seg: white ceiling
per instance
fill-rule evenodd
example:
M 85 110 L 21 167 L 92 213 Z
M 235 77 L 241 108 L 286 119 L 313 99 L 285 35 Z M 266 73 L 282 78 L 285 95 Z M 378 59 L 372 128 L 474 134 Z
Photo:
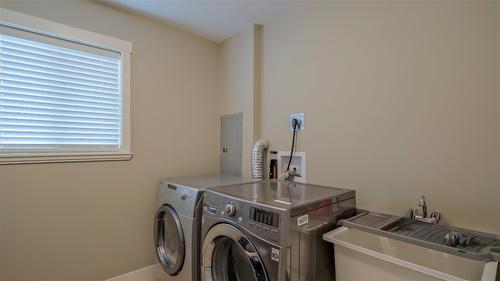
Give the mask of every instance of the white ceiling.
M 161 20 L 187 31 L 216 42 L 220 42 L 226 39 L 253 24 L 261 24 L 273 17 L 296 5 L 299 1 L 291 0 L 102 0 L 104 2 L 120 8 L 138 12 Z

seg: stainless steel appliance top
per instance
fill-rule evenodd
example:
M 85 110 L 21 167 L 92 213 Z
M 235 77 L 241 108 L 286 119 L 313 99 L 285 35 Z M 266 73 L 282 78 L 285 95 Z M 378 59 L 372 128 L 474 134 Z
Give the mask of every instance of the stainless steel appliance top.
M 347 189 L 299 183 L 295 182 L 272 180 L 259 181 L 259 182 L 243 184 L 235 186 L 229 186 L 210 188 L 211 191 L 223 195 L 250 202 L 257 203 L 263 205 L 276 207 L 282 209 L 295 209 L 312 205 L 326 205 L 349 199 L 355 197 L 355 191 Z
M 245 183 L 254 182 L 255 180 L 238 177 L 237 176 L 218 174 L 209 174 L 205 175 L 190 176 L 180 177 L 175 177 L 162 179 L 161 182 L 165 183 L 169 183 L 193 188 L 201 190 L 211 187 L 225 186 L 232 185 L 236 185 Z

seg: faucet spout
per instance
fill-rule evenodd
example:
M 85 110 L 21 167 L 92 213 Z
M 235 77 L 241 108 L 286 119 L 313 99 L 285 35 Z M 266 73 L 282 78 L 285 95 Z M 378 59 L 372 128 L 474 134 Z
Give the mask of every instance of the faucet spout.
M 421 196 L 418 206 L 422 208 L 422 216 L 423 218 L 427 218 L 428 214 L 427 212 L 427 208 L 425 196 Z
M 439 223 L 439 222 L 441 218 L 441 214 L 436 212 L 432 212 L 429 218 L 428 216 L 428 212 L 427 207 L 426 200 L 425 196 L 421 196 L 418 205 L 422 210 L 421 214 L 419 211 L 421 210 L 417 209 L 410 209 L 409 211 L 409 215 L 411 219 L 417 220 L 429 223 Z

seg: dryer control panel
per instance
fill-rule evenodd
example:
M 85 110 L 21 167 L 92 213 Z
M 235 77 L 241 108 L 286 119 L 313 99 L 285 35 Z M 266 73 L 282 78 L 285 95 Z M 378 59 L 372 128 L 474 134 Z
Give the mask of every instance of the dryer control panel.
M 198 189 L 185 186 L 162 180 L 159 185 L 157 189 L 156 198 L 156 205 L 155 203 L 157 209 L 166 204 L 170 205 L 175 207 L 176 212 L 191 217 L 195 217 L 196 213 L 196 207 L 201 198 L 202 193 Z

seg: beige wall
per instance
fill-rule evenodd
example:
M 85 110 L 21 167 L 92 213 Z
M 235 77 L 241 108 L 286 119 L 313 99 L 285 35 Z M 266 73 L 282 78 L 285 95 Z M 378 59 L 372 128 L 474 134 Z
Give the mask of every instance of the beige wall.
M 219 51 L 221 70 L 221 89 L 219 99 L 220 106 L 219 111 L 220 114 L 229 114 L 243 112 L 242 158 L 242 176 L 247 177 L 251 177 L 251 151 L 253 144 L 260 136 L 260 92 L 261 88 L 260 83 L 260 62 L 261 30 L 260 26 L 252 26 L 235 35 L 222 43 Z
M 101 280 L 154 263 L 151 223 L 155 185 L 160 177 L 218 171 L 218 136 L 219 114 L 244 112 L 243 174 L 250 176 L 250 150 L 254 140 L 261 135 L 271 140 L 274 149 L 289 150 L 288 115 L 292 112 L 306 112 L 306 130 L 299 133 L 298 150 L 307 151 L 308 182 L 357 188 L 359 207 L 402 214 L 416 203 L 419 194 L 427 194 L 430 208 L 441 211 L 449 223 L 491 231 L 500 232 L 498 219 L 500 191 L 500 110 L 500 78 L 500 4 L 488 2 L 464 3 L 387 3 L 342 3 L 316 4 L 299 8 L 265 25 L 261 46 L 256 27 L 252 27 L 225 41 L 221 47 L 151 20 L 112 9 L 90 1 L 40 0 L 36 1 L 2 0 L 0 6 L 130 41 L 135 45 L 132 63 L 132 135 L 134 158 L 131 162 L 113 162 L 0 166 L 0 217 L 4 281 L 42 280 Z M 260 45 L 263 53 L 260 67 Z M 262 88 L 259 80 L 262 72 Z
M 270 139 L 275 149 L 288 150 L 291 136 L 286 124 L 290 112 L 305 112 L 305 131 L 298 133 L 298 149 L 307 153 L 308 182 L 356 188 L 359 207 L 401 214 L 416 206 L 419 194 L 427 195 L 430 209 L 442 212 L 446 221 L 453 224 L 500 233 L 500 177 L 500 125 L 500 2 L 409 2 L 387 2 L 318 4 L 299 8 L 264 26 L 262 82 L 262 136 Z
M 216 101 L 218 86 L 218 45 L 142 17 L 125 13 L 91 1 L 17 1 L 1 0 L 3 7 L 133 42 L 134 52 L 132 58 L 132 138 L 133 160 L 126 162 L 112 162 L 0 166 L 3 216 L 3 281 L 92 281 L 102 280 L 155 263 L 152 241 L 153 200 L 157 181 L 162 177 L 218 171 L 218 105 Z

